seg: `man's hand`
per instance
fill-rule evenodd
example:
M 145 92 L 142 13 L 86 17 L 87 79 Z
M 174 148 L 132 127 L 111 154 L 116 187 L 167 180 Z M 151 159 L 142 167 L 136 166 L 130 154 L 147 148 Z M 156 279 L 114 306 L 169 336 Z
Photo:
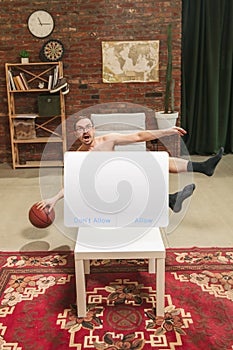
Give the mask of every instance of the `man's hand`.
M 41 201 L 37 203 L 37 208 L 41 210 L 42 210 L 46 207 L 49 207 L 48 212 L 52 212 L 51 211 L 54 207 L 58 200 L 59 200 L 64 197 L 64 189 L 62 188 L 55 196 Z
M 43 200 L 37 203 L 37 208 L 41 210 L 42 210 L 46 207 L 48 207 L 48 212 L 52 212 L 51 211 L 55 205 L 57 201 L 54 197 L 52 198 L 48 198 L 50 199 Z
M 172 135 L 176 135 L 183 136 L 188 133 L 184 130 L 184 129 L 180 127 L 175 126 L 167 129 L 166 130 L 166 136 Z

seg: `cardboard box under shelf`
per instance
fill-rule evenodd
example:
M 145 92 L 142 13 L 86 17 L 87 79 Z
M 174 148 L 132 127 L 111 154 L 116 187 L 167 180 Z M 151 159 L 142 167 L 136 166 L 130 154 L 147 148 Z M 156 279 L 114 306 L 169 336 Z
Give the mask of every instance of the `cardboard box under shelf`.
M 14 119 L 14 125 L 15 135 L 15 139 L 19 140 L 36 138 L 35 123 L 35 118 L 31 118 L 29 119 L 25 118 L 22 118 L 18 119 Z
M 40 94 L 38 97 L 38 112 L 39 116 L 47 117 L 60 116 L 61 113 L 60 108 L 60 97 L 59 95 L 45 94 Z

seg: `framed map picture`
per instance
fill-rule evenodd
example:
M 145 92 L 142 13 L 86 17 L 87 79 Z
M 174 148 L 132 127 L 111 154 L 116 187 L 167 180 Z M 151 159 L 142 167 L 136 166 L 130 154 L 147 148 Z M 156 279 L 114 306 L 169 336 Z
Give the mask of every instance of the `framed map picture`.
M 103 74 L 103 83 L 141 82 L 159 82 L 159 40 L 154 40 L 152 41 L 112 41 L 102 42 Z

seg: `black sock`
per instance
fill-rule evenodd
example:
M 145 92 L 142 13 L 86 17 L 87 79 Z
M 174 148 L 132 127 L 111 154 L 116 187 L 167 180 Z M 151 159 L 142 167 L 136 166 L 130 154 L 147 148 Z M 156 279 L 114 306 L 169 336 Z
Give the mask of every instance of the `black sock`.
M 169 207 L 175 212 L 179 212 L 182 208 L 182 204 L 184 200 L 191 196 L 195 188 L 195 184 L 190 184 L 186 186 L 182 190 L 173 194 L 169 194 Z
M 225 148 L 221 147 L 217 154 L 214 156 L 210 158 L 205 161 L 201 162 L 195 162 L 189 161 L 187 167 L 187 171 L 190 172 L 197 172 L 202 173 L 208 176 L 212 176 L 214 172 L 217 165 L 221 159 L 223 155 L 224 149 Z

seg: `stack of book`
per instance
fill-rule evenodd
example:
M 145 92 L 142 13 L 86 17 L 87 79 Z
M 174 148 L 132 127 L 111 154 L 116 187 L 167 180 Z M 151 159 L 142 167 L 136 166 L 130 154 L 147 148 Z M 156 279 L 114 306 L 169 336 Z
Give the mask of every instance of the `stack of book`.
M 58 70 L 58 66 L 56 66 L 53 71 L 53 74 L 49 75 L 48 82 L 48 90 L 50 90 L 57 84 L 59 72 Z
M 9 79 L 9 85 L 10 90 L 29 90 L 29 86 L 26 78 L 23 72 L 20 72 L 18 75 L 14 76 L 13 75 L 11 71 L 11 70 L 8 71 Z

